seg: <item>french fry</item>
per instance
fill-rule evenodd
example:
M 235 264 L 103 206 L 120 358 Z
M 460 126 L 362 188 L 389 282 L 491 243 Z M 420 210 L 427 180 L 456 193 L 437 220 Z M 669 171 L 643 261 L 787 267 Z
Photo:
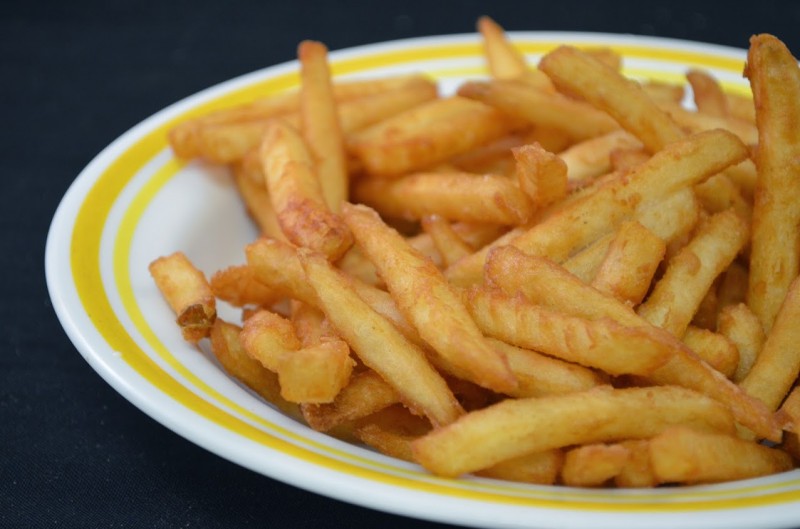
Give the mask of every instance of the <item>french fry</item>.
M 620 300 L 633 306 L 638 305 L 647 293 L 653 278 L 666 250 L 666 244 L 662 239 L 636 221 L 622 223 L 611 244 L 591 283 L 593 287 Z
M 368 173 L 379 176 L 393 176 L 424 169 L 458 154 L 506 135 L 516 126 L 516 122 L 488 105 L 461 97 L 454 96 L 434 100 L 403 112 L 352 135 L 348 139 L 348 148 L 361 162 Z
M 800 239 L 797 235 L 797 228 L 800 223 L 800 148 L 797 124 L 800 119 L 800 70 L 795 59 L 781 41 L 769 35 L 758 35 L 751 38 L 745 75 L 750 80 L 755 102 L 758 133 L 758 144 L 754 159 L 758 174 L 753 215 L 748 296 L 748 305 L 759 318 L 766 331 L 770 329 L 791 283 L 800 271 Z
M 664 276 L 656 283 L 653 291 L 637 310 L 638 314 L 651 323 L 667 330 L 678 337 L 682 336 L 691 321 L 705 294 L 719 274 L 726 269 L 746 243 L 749 234 L 746 223 L 732 209 L 713 216 L 701 226 L 698 232 L 689 243 L 675 256 L 669 262 Z
M 698 183 L 747 157 L 747 149 L 735 136 L 724 131 L 710 131 L 691 136 L 685 140 L 674 142 L 628 174 L 617 177 L 596 190 L 571 202 L 512 240 L 511 244 L 529 254 L 548 255 L 552 260 L 563 261 L 577 249 L 584 247 L 631 217 L 637 206 L 656 201 L 681 189 Z M 459 285 L 468 285 L 478 281 L 488 248 L 461 260 L 447 270 L 448 280 Z
M 749 273 L 746 267 L 739 261 L 734 261 L 724 273 L 720 281 L 717 294 L 718 298 L 718 305 L 721 309 L 729 305 L 746 302 L 746 294 L 748 286 L 748 281 Z
M 512 153 L 516 161 L 516 174 L 520 189 L 529 197 L 535 208 L 543 208 L 564 199 L 568 192 L 567 166 L 562 159 L 541 147 L 538 143 L 535 143 L 512 149 Z
M 290 403 L 283 399 L 280 394 L 280 388 L 277 375 L 264 367 L 246 353 L 239 339 L 241 330 L 238 326 L 218 318 L 214 321 L 209 335 L 212 352 L 228 374 L 241 382 L 290 417 L 301 418 L 300 410 L 296 404 Z
M 650 152 L 656 153 L 667 145 L 684 137 L 684 133 L 673 120 L 656 105 L 639 84 L 625 78 L 622 74 L 588 54 L 570 46 L 560 46 L 543 57 L 539 63 L 539 69 L 545 72 L 559 90 L 580 96 L 601 111 L 608 113 L 620 126 L 638 138 Z
M 795 386 L 784 401 L 778 412 L 781 421 L 785 430 L 794 433 L 800 433 L 800 386 Z
M 183 252 L 176 252 L 167 256 L 160 257 L 149 264 L 149 270 L 158 288 L 177 316 L 177 322 L 181 330 L 183 338 L 188 341 L 194 343 L 208 336 L 216 317 L 216 302 L 211 288 L 205 276 L 188 258 Z
M 732 378 L 737 383 L 742 381 L 749 372 L 763 346 L 765 334 L 758 319 L 744 303 L 728 305 L 722 308 L 718 314 L 717 325 L 718 332 L 734 343 L 737 349 L 739 360 Z
M 719 117 L 697 112 L 691 111 L 678 104 L 672 103 L 662 103 L 658 105 L 681 129 L 685 130 L 689 133 L 694 133 L 717 129 L 721 129 L 726 130 L 738 136 L 742 142 L 748 145 L 753 145 L 758 142 L 757 130 L 751 123 L 743 121 L 730 117 Z
M 532 349 L 564 360 L 599 369 L 613 375 L 632 374 L 647 375 L 666 362 L 671 355 L 673 343 L 654 329 L 640 328 L 626 328 L 608 319 L 589 320 L 570 316 L 532 303 L 522 296 L 509 296 L 498 289 L 475 287 L 468 292 L 468 306 L 471 316 L 483 333 L 523 348 Z
M 560 158 L 566 163 L 569 182 L 581 182 L 605 174 L 611 170 L 611 155 L 616 149 L 635 148 L 641 148 L 641 143 L 632 135 L 626 131 L 619 129 L 597 137 L 591 138 L 575 144 L 559 154 Z
M 451 288 L 439 270 L 405 242 L 399 234 L 384 224 L 375 212 L 367 207 L 345 204 L 343 210 L 344 218 L 362 250 L 372 260 L 385 282 L 399 309 L 416 328 L 423 339 L 449 364 L 453 366 L 469 380 L 481 386 L 500 392 L 514 390 L 516 382 L 504 357 L 488 343 L 472 320 L 458 295 Z
M 431 427 L 427 420 L 412 414 L 405 408 L 401 406 L 390 406 L 372 415 L 355 429 L 355 435 L 358 439 L 382 453 L 389 456 L 407 461 L 413 462 L 413 456 L 411 448 L 411 441 L 429 431 Z
M 348 282 L 320 255 L 302 249 L 298 254 L 308 281 L 316 293 L 322 309 L 337 331 L 347 342 L 363 363 L 377 372 L 400 394 L 403 402 L 415 412 L 423 414 L 435 425 L 448 424 L 464 413 L 445 382 L 427 361 L 424 352 L 410 342 L 387 320 L 371 309 L 350 286 Z
M 249 356 L 271 371 L 278 372 L 282 357 L 300 349 L 302 344 L 297 336 L 292 322 L 273 312 L 266 310 L 260 310 L 245 321 L 241 331 L 239 339 L 244 350 Z
M 724 335 L 707 329 L 689 326 L 683 334 L 682 341 L 705 362 L 727 378 L 732 379 L 740 360 L 739 352 L 735 344 Z
M 712 116 L 721 117 L 729 116 L 728 99 L 716 78 L 707 71 L 696 69 L 692 69 L 687 72 L 686 77 L 692 88 L 693 98 L 698 111 Z
M 215 272 L 208 281 L 215 297 L 237 307 L 252 306 L 269 306 L 280 300 L 282 296 L 257 280 L 253 269 L 246 265 L 235 265 Z
M 450 222 L 437 214 L 423 216 L 421 223 L 424 232 L 430 235 L 437 250 L 441 257 L 442 265 L 446 267 L 464 257 L 472 253 L 472 248 L 465 242 L 458 235 L 452 227 Z
M 626 172 L 647 161 L 649 155 L 645 149 L 640 147 L 638 148 L 624 148 L 616 149 L 609 154 L 609 157 L 612 170 L 618 172 Z
M 684 426 L 669 429 L 664 431 L 650 441 L 649 448 L 653 470 L 659 481 L 665 483 L 706 483 L 744 479 L 785 471 L 792 468 L 791 458 L 785 452 L 718 432 L 700 432 Z
M 302 41 L 298 47 L 301 77 L 300 102 L 301 131 L 312 157 L 323 197 L 329 209 L 334 212 L 339 212 L 342 202 L 347 200 L 349 181 L 343 135 L 332 87 L 331 76 L 328 64 L 328 50 L 324 44 L 314 41 Z
M 304 141 L 293 128 L 282 122 L 274 121 L 265 135 L 260 150 L 262 164 L 270 197 L 282 230 L 288 239 L 298 246 L 307 247 L 322 253 L 332 260 L 338 259 L 352 245 L 352 237 L 340 218 L 327 207 L 322 196 L 319 182 L 309 153 Z
M 676 387 L 665 386 L 645 388 L 615 389 L 604 387 L 563 395 L 525 399 L 509 399 L 464 416 L 449 426 L 437 429 L 411 443 L 415 459 L 435 475 L 453 477 L 483 469 L 508 459 L 571 445 L 651 437 L 671 426 L 681 424 L 714 431 L 733 433 L 733 420 L 725 406 L 698 393 Z M 489 432 L 503 432 L 503 435 L 490 435 Z
M 314 430 L 329 431 L 340 425 L 363 418 L 400 402 L 401 396 L 382 377 L 372 370 L 366 370 L 358 373 L 354 373 L 350 379 L 349 384 L 340 391 L 332 403 L 324 404 L 314 404 L 306 403 L 301 406 L 304 419 Z
M 694 191 L 706 211 L 713 214 L 718 213 L 732 208 L 744 219 L 749 223 L 752 217 L 752 206 L 742 194 L 740 190 L 731 180 L 727 175 L 721 173 L 713 176 L 704 182 L 695 186 Z
M 608 133 L 619 128 L 616 122 L 604 113 L 593 108 L 587 103 L 566 97 L 561 94 L 542 91 L 518 81 L 493 80 L 491 81 L 470 81 L 461 85 L 458 90 L 458 95 L 488 105 L 508 116 L 512 116 L 534 126 L 551 128 L 564 131 L 575 140 L 584 140 Z
M 393 179 L 370 178 L 361 180 L 354 189 L 354 197 L 358 202 L 371 206 L 385 216 L 413 220 L 417 220 L 427 215 L 435 214 L 449 220 L 471 222 L 486 222 L 494 224 L 511 225 L 524 223 L 533 213 L 533 204 L 527 195 L 521 191 L 517 182 L 505 176 L 464 173 L 449 173 L 427 172 L 415 173 Z
M 579 365 L 541 354 L 535 351 L 515 346 L 497 339 L 489 339 L 493 346 L 504 354 L 514 375 L 518 382 L 517 388 L 509 393 L 511 396 L 524 398 L 566 393 L 585 390 L 608 382 L 605 376 L 591 369 Z
M 754 364 L 740 385 L 747 393 L 756 397 L 762 401 L 772 410 L 776 410 L 788 393 L 800 373 L 800 327 L 796 326 L 800 315 L 800 278 L 796 278 L 792 283 L 783 302 Z
M 251 218 L 255 221 L 262 235 L 285 241 L 287 240 L 281 228 L 267 190 L 257 150 L 252 150 L 252 156 L 248 155 L 242 162 L 233 165 L 232 170 L 237 189 Z M 252 175 L 248 174 L 249 166 L 254 161 L 258 166 L 257 176 L 261 180 L 255 181 Z
M 480 476 L 509 481 L 547 485 L 555 484 L 564 460 L 563 450 L 554 449 L 541 452 L 532 453 L 502 461 L 484 469 L 477 471 L 476 474 Z
M 492 251 L 486 266 L 487 281 L 512 295 L 520 291 L 530 300 L 575 316 L 593 319 L 610 318 L 626 326 L 635 327 L 649 324 L 625 304 L 596 290 L 554 263 L 546 259 L 527 255 L 513 247 L 503 247 Z M 682 386 L 707 395 L 730 407 L 737 420 L 763 438 L 775 441 L 780 439 L 779 428 L 771 412 L 764 403 L 748 394 L 698 358 L 696 354 L 680 343 L 675 343 L 674 353 L 667 363 L 658 368 L 648 378 L 657 384 Z
M 649 452 L 649 440 L 627 440 L 619 443 L 628 450 L 628 457 L 619 472 L 614 478 L 614 482 L 618 487 L 629 488 L 640 488 L 653 487 L 659 484 L 656 477 L 653 473 Z
M 350 356 L 350 349 L 347 343 L 338 339 L 326 339 L 317 344 L 283 354 L 279 358 L 277 369 L 282 397 L 289 402 L 304 403 L 326 403 L 333 402 L 338 393 L 348 384 L 355 362 Z
M 561 479 L 565 485 L 579 487 L 599 487 L 619 475 L 630 457 L 630 452 L 623 444 L 590 444 L 581 446 L 568 450 L 565 455 L 564 462 L 561 472 Z

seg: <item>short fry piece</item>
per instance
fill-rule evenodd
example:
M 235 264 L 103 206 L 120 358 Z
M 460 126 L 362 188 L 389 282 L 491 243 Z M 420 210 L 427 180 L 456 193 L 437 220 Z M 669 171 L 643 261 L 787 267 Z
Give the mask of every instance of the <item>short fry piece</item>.
M 706 483 L 744 479 L 786 471 L 793 467 L 791 458 L 786 452 L 722 433 L 705 431 L 701 432 L 685 426 L 668 429 L 651 440 L 649 446 L 651 461 L 654 472 L 661 483 Z
M 725 117 L 729 115 L 728 100 L 719 83 L 711 74 L 706 71 L 697 69 L 692 69 L 685 75 L 691 86 L 695 104 L 698 110 L 703 113 L 713 116 L 720 117 Z
M 260 310 L 245 321 L 240 337 L 241 344 L 247 354 L 266 368 L 274 372 L 278 371 L 282 356 L 300 349 L 301 343 L 295 332 L 294 327 L 290 321 L 277 314 L 267 310 Z
M 281 296 L 255 278 L 255 274 L 252 268 L 247 265 L 235 265 L 216 272 L 210 277 L 210 286 L 216 298 L 223 300 L 237 307 L 243 307 L 247 305 L 267 306 L 279 300 Z
M 422 218 L 422 227 L 425 233 L 430 235 L 445 267 L 472 253 L 472 248 L 465 242 L 459 236 L 452 227 L 450 222 L 438 215 L 428 215 Z
M 558 449 L 543 451 L 517 457 L 506 460 L 476 472 L 476 474 L 485 477 L 510 481 L 548 485 L 556 482 L 564 460 L 563 450 Z
M 765 334 L 759 320 L 743 302 L 723 307 L 718 314 L 717 323 L 717 331 L 735 344 L 739 355 L 739 360 L 732 378 L 737 383 L 742 381 L 749 372 L 756 360 L 765 340 Z
M 290 402 L 303 403 L 331 403 L 340 391 L 347 385 L 355 363 L 350 356 L 350 348 L 346 342 L 336 339 L 328 339 L 317 344 L 281 355 L 277 368 L 282 397 Z
M 157 286 L 170 306 L 177 316 L 177 322 L 180 327 L 184 339 L 191 342 L 196 342 L 203 338 L 208 336 L 216 317 L 216 304 L 212 289 L 203 273 L 195 267 L 183 252 L 176 252 L 170 255 L 158 258 L 149 265 L 149 270 Z
M 548 206 L 565 198 L 568 191 L 567 167 L 565 162 L 556 155 L 545 150 L 537 143 L 516 148 L 512 150 L 516 163 L 516 174 L 520 188 L 530 199 L 537 208 Z

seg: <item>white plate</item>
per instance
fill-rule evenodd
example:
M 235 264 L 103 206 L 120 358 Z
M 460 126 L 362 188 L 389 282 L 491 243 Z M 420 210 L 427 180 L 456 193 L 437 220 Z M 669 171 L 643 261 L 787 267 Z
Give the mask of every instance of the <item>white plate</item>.
M 800 471 L 723 485 L 650 490 L 595 490 L 515 484 L 475 478 L 452 480 L 433 477 L 415 466 L 322 435 L 286 417 L 226 376 L 210 354 L 189 347 L 181 338 L 173 317 L 149 276 L 146 265 L 157 256 L 182 250 L 207 273 L 244 260 L 243 247 L 256 235 L 225 172 L 197 163 L 184 163 L 173 158 L 164 138 L 169 127 L 186 116 L 286 89 L 296 84 L 297 63 L 291 62 L 246 75 L 194 95 L 154 115 L 113 142 L 88 165 L 67 192 L 54 217 L 47 242 L 46 273 L 53 304 L 70 339 L 95 370 L 121 394 L 162 424 L 210 451 L 257 472 L 317 493 L 376 509 L 431 520 L 474 526 L 552 528 L 631 528 L 635 527 L 770 528 L 795 526 L 800 518 Z M 544 52 L 561 43 L 608 45 L 625 55 L 626 74 L 679 81 L 688 67 L 703 67 L 713 72 L 730 89 L 748 91 L 742 72 L 745 54 L 742 50 L 671 40 L 614 35 L 562 33 L 511 33 L 511 37 L 533 62 Z M 337 76 L 364 76 L 423 71 L 438 76 L 445 91 L 453 88 L 461 79 L 486 75 L 477 35 L 457 35 L 384 43 L 331 53 L 331 59 Z

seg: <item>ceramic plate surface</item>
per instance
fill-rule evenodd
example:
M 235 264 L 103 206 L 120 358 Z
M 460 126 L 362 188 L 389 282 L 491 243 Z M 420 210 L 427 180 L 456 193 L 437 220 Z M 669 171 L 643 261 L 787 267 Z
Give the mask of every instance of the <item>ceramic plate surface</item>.
M 650 490 L 593 490 L 516 484 L 476 478 L 439 479 L 412 465 L 330 438 L 286 417 L 226 375 L 206 349 L 199 351 L 183 342 L 173 316 L 150 277 L 146 266 L 155 258 L 182 249 L 206 274 L 244 261 L 243 248 L 257 233 L 245 214 L 227 172 L 218 168 L 174 158 L 166 142 L 166 133 L 173 124 L 193 115 L 297 87 L 298 64 L 294 62 L 271 67 L 218 85 L 175 104 L 144 121 L 111 144 L 87 166 L 67 192 L 54 217 L 47 242 L 46 273 L 52 299 L 60 321 L 76 347 L 96 371 L 122 395 L 159 422 L 200 446 L 247 468 L 304 489 L 363 506 L 424 519 L 474 526 L 553 528 L 774 528 L 795 526 L 800 518 L 800 471 L 722 485 Z M 742 74 L 745 51 L 682 41 L 619 35 L 562 33 L 510 33 L 510 37 L 532 62 L 560 43 L 610 46 L 624 55 L 626 75 L 681 82 L 688 67 L 702 67 L 714 73 L 728 89 L 749 92 Z M 407 72 L 426 72 L 438 78 L 443 91 L 452 91 L 463 79 L 487 76 L 478 35 L 470 34 L 390 42 L 334 52 L 330 57 L 337 78 L 370 77 Z

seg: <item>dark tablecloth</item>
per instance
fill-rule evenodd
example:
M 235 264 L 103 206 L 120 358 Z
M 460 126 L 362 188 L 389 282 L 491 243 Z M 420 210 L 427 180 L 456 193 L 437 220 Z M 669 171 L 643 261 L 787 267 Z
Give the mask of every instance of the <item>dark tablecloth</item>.
M 657 35 L 744 47 L 752 33 L 772 32 L 800 54 L 800 3 L 765 0 L 757 2 L 664 1 L 582 2 L 573 0 L 508 2 L 406 0 L 352 1 L 127 1 L 24 2 L 11 0 L 0 7 L 0 180 L 2 205 L 0 375 L 0 527 L 131 528 L 376 527 L 394 523 L 421 528 L 437 525 L 380 513 L 313 494 L 248 471 L 198 447 L 155 422 L 116 393 L 88 366 L 67 338 L 54 315 L 45 286 L 43 260 L 46 233 L 55 208 L 69 184 L 98 151 L 130 127 L 165 106 L 210 85 L 259 68 L 293 59 L 298 41 L 308 38 L 324 41 L 332 50 L 390 39 L 473 31 L 478 15 L 489 14 L 509 30 L 574 30 Z

